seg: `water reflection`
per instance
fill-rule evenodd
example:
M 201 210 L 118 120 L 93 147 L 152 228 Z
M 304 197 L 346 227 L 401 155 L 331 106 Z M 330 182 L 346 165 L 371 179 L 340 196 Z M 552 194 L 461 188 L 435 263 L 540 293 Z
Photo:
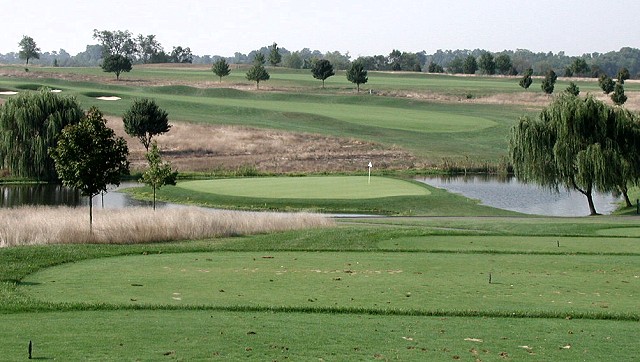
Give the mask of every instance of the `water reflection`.
M 0 207 L 10 207 L 44 205 L 49 206 L 89 206 L 89 201 L 88 197 L 82 196 L 78 191 L 60 185 L 38 184 L 0 185 Z M 117 189 L 138 186 L 139 184 L 135 182 L 124 182 L 117 188 L 114 186 L 109 188 L 108 192 L 103 195 L 99 195 L 93 198 L 93 207 L 115 208 L 119 208 L 139 206 L 151 206 L 152 203 L 148 201 L 141 201 L 130 198 L 127 194 L 117 192 Z M 166 207 L 167 203 L 157 202 L 157 207 Z
M 38 184 L 33 185 L 0 185 L 0 207 L 10 207 L 26 205 L 48 205 L 52 206 L 63 205 L 72 206 L 81 205 L 83 198 L 78 192 L 60 185 Z
M 533 184 L 524 184 L 509 176 L 475 175 L 473 176 L 435 176 L 423 177 L 416 179 L 432 186 L 445 189 L 451 192 L 458 193 L 470 198 L 480 200 L 482 204 L 498 208 L 530 214 L 557 216 L 581 216 L 590 215 L 586 197 L 578 192 L 569 192 L 562 190 L 558 193 Z M 597 211 L 602 214 L 609 214 L 617 208 L 614 203 L 618 200 L 610 194 L 594 194 L 594 201 Z

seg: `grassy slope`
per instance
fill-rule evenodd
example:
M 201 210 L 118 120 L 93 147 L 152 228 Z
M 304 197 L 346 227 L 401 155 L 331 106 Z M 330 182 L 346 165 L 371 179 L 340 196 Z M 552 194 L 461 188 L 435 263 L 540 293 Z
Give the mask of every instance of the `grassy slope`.
M 480 161 L 496 161 L 505 153 L 507 132 L 510 126 L 523 112 L 520 107 L 474 104 L 429 102 L 409 98 L 360 95 L 353 94 L 350 88 L 332 87 L 321 91 L 308 73 L 289 70 L 274 70 L 270 85 L 293 88 L 291 92 L 259 92 L 228 89 L 200 89 L 183 86 L 150 87 L 128 86 L 126 82 L 119 84 L 104 84 L 46 79 L 1 79 L 0 87 L 12 89 L 27 84 L 31 88 L 43 85 L 62 89 L 69 94 L 75 94 L 84 106 L 97 105 L 108 114 L 121 115 L 135 97 L 154 97 L 170 114 L 172 119 L 217 124 L 233 124 L 344 136 L 376 141 L 389 145 L 399 145 L 423 157 L 428 157 L 437 162 L 446 157 L 459 158 L 467 156 Z M 381 73 L 370 77 L 372 87 L 380 88 L 386 92 L 403 91 L 455 93 L 472 91 L 490 93 L 496 89 L 516 91 L 511 82 L 498 78 L 475 78 L 423 75 L 393 75 Z M 155 69 L 141 69 L 135 73 L 136 79 L 153 79 L 170 80 L 176 78 L 200 81 L 211 76 L 205 70 Z M 123 101 L 109 102 L 94 100 L 96 95 L 116 95 L 122 97 Z M 57 72 L 100 73 L 94 69 L 48 69 Z M 239 77 L 225 80 L 231 82 L 243 82 Z M 335 76 L 336 82 L 343 77 Z M 380 84 L 375 83 L 376 76 Z
M 354 199 L 308 198 L 276 198 L 255 196 L 251 197 L 234 196 L 226 194 L 212 193 L 210 189 L 203 192 L 191 190 L 179 186 L 167 186 L 157 190 L 157 199 L 171 202 L 186 203 L 209 207 L 251 210 L 278 210 L 282 211 L 303 210 L 327 213 L 345 213 L 387 215 L 399 215 L 464 216 L 492 216 L 521 215 L 515 212 L 497 209 L 478 204 L 478 201 L 469 199 L 462 196 L 449 193 L 444 190 L 435 188 L 415 182 L 415 186 L 425 189 L 429 193 L 424 195 L 392 196 L 385 197 Z M 152 190 L 147 187 L 122 190 L 140 198 L 145 199 L 152 198 Z
M 0 319 L 6 327 L 0 346 L 10 356 L 23 356 L 28 339 L 35 340 L 36 357 L 51 358 L 145 359 L 172 358 L 197 358 L 304 359 L 310 358 L 341 359 L 397 358 L 407 360 L 466 358 L 498 360 L 505 356 L 529 360 L 627 359 L 639 352 L 632 333 L 637 324 L 633 290 L 637 290 L 638 229 L 634 219 L 605 217 L 595 219 L 445 218 L 371 219 L 355 225 L 351 222 L 332 230 L 308 230 L 250 237 L 148 245 L 69 245 L 0 249 Z M 69 266 L 73 268 L 103 265 L 108 271 L 100 275 L 117 282 L 117 291 L 105 298 L 113 304 L 92 303 L 72 304 L 44 302 L 29 296 L 33 290 L 51 284 L 51 275 L 28 275 L 49 266 L 86 260 Z M 215 295 L 190 304 L 189 282 L 161 289 L 165 298 L 180 292 L 184 302 L 160 303 L 166 306 L 132 306 L 152 284 L 142 279 L 145 269 L 154 265 L 190 275 L 206 275 L 208 288 L 195 288 Z M 103 285 L 79 280 L 77 284 L 55 278 L 61 289 L 76 287 L 91 293 L 100 292 Z M 419 302 L 439 294 L 472 294 L 481 289 L 489 298 L 469 296 L 431 303 Z M 296 281 L 294 288 L 272 288 L 290 278 L 319 279 L 311 290 Z M 126 277 L 128 268 L 112 273 L 113 265 L 131 262 L 131 273 L 143 273 L 141 277 Z M 307 274 L 315 268 L 338 270 L 340 275 Z M 218 268 L 234 282 L 203 272 L 208 268 Z M 383 271 L 403 269 L 402 273 L 366 274 L 366 269 Z M 372 289 L 379 289 L 390 282 L 382 301 Z M 494 284 L 488 285 L 486 272 L 494 272 Z M 67 294 L 56 299 L 83 301 Z M 135 259 L 103 257 L 133 254 Z M 595 319 L 564 319 L 567 314 Z M 597 239 L 599 234 L 615 234 L 619 236 Z M 560 249 L 553 243 L 555 237 L 562 242 Z M 327 302 L 332 298 L 341 299 L 337 305 Z M 567 302 L 579 303 L 575 312 Z M 84 273 L 73 273 L 72 278 L 82 278 Z M 251 301 L 265 307 L 250 308 Z M 26 311 L 39 311 L 36 319 Z M 535 315 L 560 318 L 529 318 Z M 517 297 L 524 293 L 533 294 L 527 298 Z M 537 304 L 526 309 L 522 303 Z M 290 272 L 282 274 L 281 264 Z M 386 299 L 393 303 L 387 310 Z M 16 287 L 15 280 L 25 281 Z M 161 287 L 169 281 L 159 280 Z M 130 300 L 113 300 L 121 296 Z M 22 342 L 24 349 L 14 347 Z

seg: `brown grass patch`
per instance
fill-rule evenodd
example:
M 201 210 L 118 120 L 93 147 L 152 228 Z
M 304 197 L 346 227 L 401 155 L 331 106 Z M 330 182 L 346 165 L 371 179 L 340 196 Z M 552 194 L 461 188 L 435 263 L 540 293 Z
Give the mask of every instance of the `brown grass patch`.
M 406 151 L 392 147 L 384 147 L 378 144 L 354 139 L 235 126 L 208 125 L 181 122 L 174 123 L 169 133 L 156 137 L 164 159 L 171 162 L 172 166 L 180 171 L 213 172 L 219 170 L 235 170 L 241 167 L 250 166 L 261 172 L 270 173 L 315 172 L 350 172 L 366 170 L 368 162 L 374 160 L 381 169 L 403 169 L 415 167 L 416 159 Z M 132 169 L 139 170 L 147 167 L 144 155 L 145 149 L 138 140 L 125 134 L 122 119 L 110 116 L 108 124 L 119 135 L 126 139 L 129 147 Z
M 94 210 L 93 234 L 89 232 L 88 208 L 46 207 L 23 207 L 19 208 L 0 209 L 0 247 L 31 245 L 78 243 L 96 243 L 127 244 L 201 239 L 219 237 L 275 232 L 308 228 L 330 227 L 334 225 L 334 221 L 323 215 L 308 213 L 248 212 L 220 210 L 207 210 L 193 207 L 187 208 L 171 208 L 155 211 L 149 208 L 103 209 Z

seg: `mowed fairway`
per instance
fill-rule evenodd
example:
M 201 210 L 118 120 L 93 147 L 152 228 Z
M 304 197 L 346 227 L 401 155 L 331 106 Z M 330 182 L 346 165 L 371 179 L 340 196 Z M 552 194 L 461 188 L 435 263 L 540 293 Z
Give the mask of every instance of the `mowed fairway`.
M 45 86 L 63 90 L 62 94 L 76 96 L 85 108 L 96 105 L 108 115 L 121 116 L 135 98 L 144 97 L 153 98 L 164 109 L 168 111 L 172 122 L 188 121 L 209 124 L 247 126 L 354 138 L 402 148 L 422 158 L 426 157 L 432 162 L 441 162 L 442 158 L 461 158 L 496 162 L 505 154 L 507 133 L 512 123 L 525 113 L 532 111 L 515 105 L 495 106 L 454 101 L 433 101 L 405 96 L 385 96 L 400 89 L 404 92 L 442 92 L 444 96 L 464 99 L 469 91 L 481 93 L 496 91 L 493 87 L 518 90 L 517 84 L 499 78 L 467 79 L 463 77 L 395 74 L 370 75 L 370 86 L 383 92 L 355 94 L 345 79 L 334 79 L 339 86 L 321 90 L 308 72 L 281 69 L 275 70 L 269 85 L 285 88 L 277 91 L 254 91 L 239 71 L 221 86 L 212 82 L 211 72 L 200 69 L 178 68 L 158 69 L 141 67 L 136 69 L 135 82 L 130 84 L 123 82 L 114 83 L 82 82 L 43 78 L 33 79 L 8 78 L 0 80 L 0 88 L 21 91 Z M 46 72 L 58 72 L 83 77 L 105 76 L 100 72 L 89 69 L 48 68 Z M 216 86 L 209 88 L 185 85 L 167 85 L 177 80 Z M 97 101 L 97 95 L 119 96 L 121 100 L 113 102 Z M 145 87 L 147 79 L 158 85 Z
M 638 324 L 637 298 L 640 287 L 640 242 L 634 220 L 623 218 L 574 219 L 530 218 L 385 218 L 348 221 L 333 229 L 295 231 L 277 234 L 150 245 L 110 246 L 74 245 L 52 246 L 48 257 L 41 248 L 0 249 L 2 279 L 21 279 L 15 286 L 2 283 L 2 321 L 5 325 L 0 347 L 11 360 L 24 355 L 27 340 L 34 340 L 37 358 L 118 360 L 201 359 L 300 360 L 469 360 L 498 361 L 507 359 L 536 361 L 631 360 L 640 352 L 635 336 Z M 613 229 L 615 235 L 599 237 Z M 60 265 L 58 260 L 75 261 Z
M 401 180 L 381 177 L 372 177 L 370 181 L 367 176 L 338 176 L 336 177 L 277 177 L 209 180 L 190 181 L 178 183 L 180 188 L 198 192 L 209 193 L 242 197 L 288 199 L 365 199 L 401 196 L 423 196 L 431 194 L 428 189 L 420 185 Z
M 563 314 L 570 315 L 598 315 L 606 308 L 607 313 L 624 315 L 637 312 L 636 296 L 639 286 L 637 256 L 585 256 L 575 257 L 563 255 L 492 255 L 432 253 L 276 252 L 266 253 L 221 252 L 135 256 L 93 260 L 51 268 L 25 278 L 28 295 L 40 300 L 57 303 L 96 303 L 141 305 L 228 306 L 315 308 L 343 310 L 362 308 L 373 311 L 403 310 L 423 314 L 438 311 L 454 315 L 469 311 L 481 311 L 486 315 L 510 313 L 544 316 Z M 493 280 L 489 284 L 489 272 Z

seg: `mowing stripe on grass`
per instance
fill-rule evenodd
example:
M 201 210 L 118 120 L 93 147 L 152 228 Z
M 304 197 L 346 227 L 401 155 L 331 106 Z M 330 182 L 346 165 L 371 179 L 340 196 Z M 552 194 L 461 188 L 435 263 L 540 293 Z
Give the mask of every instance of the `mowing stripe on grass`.
M 369 184 L 367 176 L 357 176 L 351 177 L 345 176 L 343 177 L 278 177 L 208 180 L 203 180 L 184 182 L 179 183 L 179 187 L 193 191 L 244 197 L 291 199 L 367 199 L 400 196 L 423 196 L 431 194 L 428 189 L 419 185 L 406 181 L 381 177 L 372 177 Z

